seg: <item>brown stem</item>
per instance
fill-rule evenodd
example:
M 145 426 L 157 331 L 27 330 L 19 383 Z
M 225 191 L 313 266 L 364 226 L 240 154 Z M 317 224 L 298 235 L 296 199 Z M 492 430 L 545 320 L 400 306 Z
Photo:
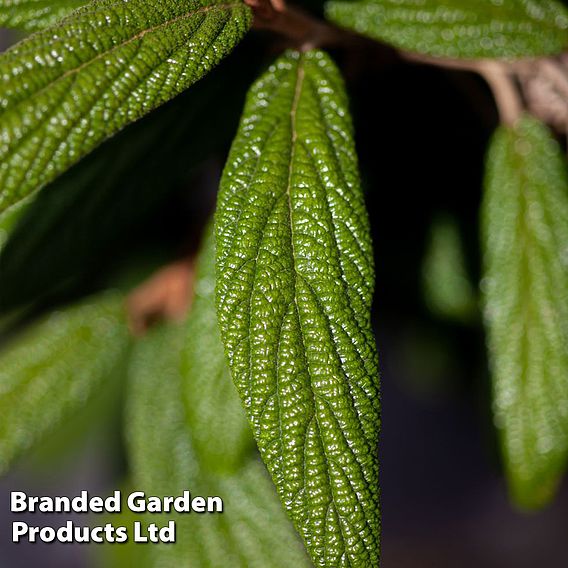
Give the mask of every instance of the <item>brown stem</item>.
M 492 90 L 499 113 L 501 122 L 509 126 L 513 126 L 517 121 L 523 112 L 523 103 L 519 92 L 511 75 L 509 66 L 505 63 L 487 60 L 483 62 L 480 68 L 480 73 L 485 79 Z
M 126 303 L 130 330 L 135 335 L 142 335 L 154 324 L 162 320 L 173 321 L 183 320 L 191 304 L 193 296 L 194 266 L 194 257 L 187 257 L 176 261 L 162 268 L 139 286 L 128 296 Z

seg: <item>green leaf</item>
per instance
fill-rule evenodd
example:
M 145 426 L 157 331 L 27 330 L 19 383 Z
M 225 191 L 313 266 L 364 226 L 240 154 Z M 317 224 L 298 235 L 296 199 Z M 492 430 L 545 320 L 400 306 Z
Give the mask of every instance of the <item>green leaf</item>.
M 215 152 L 226 151 L 236 128 L 243 101 L 258 64 L 258 46 L 249 41 L 242 45 L 223 62 L 216 71 L 173 100 L 123 130 L 41 191 L 13 230 L 0 257 L 0 314 L 56 294 L 73 294 L 85 284 L 106 277 L 110 267 L 115 267 L 122 257 L 132 258 L 132 249 L 137 250 L 146 244 L 145 240 L 156 239 L 156 221 L 166 201 L 176 193 L 187 200 L 188 189 L 197 169 Z M 225 96 L 229 89 L 232 97 Z
M 77 8 L 87 3 L 87 0 L 0 0 L 0 27 L 7 28 L 14 28 L 29 31 L 34 31 L 39 30 L 54 24 Z
M 194 448 L 199 457 L 200 463 L 210 471 L 220 472 L 233 471 L 242 465 L 243 459 L 249 457 L 254 444 L 249 424 L 234 387 L 226 361 L 217 321 L 215 301 L 215 254 L 213 224 L 207 231 L 196 275 L 195 296 L 187 328 L 187 336 L 182 354 L 182 373 L 185 378 L 185 391 L 187 422 L 191 431 Z
M 303 537 L 316 566 L 372 566 L 378 564 L 380 531 L 378 474 L 379 382 L 375 344 L 370 322 L 370 310 L 375 279 L 368 221 L 360 185 L 347 99 L 339 72 L 327 55 L 319 51 L 305 53 L 287 52 L 252 87 L 221 183 L 217 215 L 218 311 L 221 330 L 234 380 L 251 421 L 262 456 L 274 480 L 282 500 Z
M 78 411 L 112 374 L 113 369 L 118 365 L 128 344 L 128 334 L 122 313 L 122 300 L 120 296 L 109 292 L 50 314 L 28 328 L 1 348 L 0 354 L 0 472 L 6 471 L 13 459 L 29 448 L 73 412 Z
M 469 278 L 463 246 L 458 226 L 451 217 L 441 216 L 435 219 L 431 229 L 431 233 L 423 264 L 423 276 L 425 300 L 430 310 L 436 315 L 447 319 L 465 323 L 471 322 L 475 319 L 477 308 L 477 302 L 475 292 Z
M 211 442 L 215 436 L 222 436 L 226 443 L 236 438 L 231 430 L 235 421 L 225 422 L 224 410 L 236 404 L 223 400 L 220 396 L 232 396 L 238 405 L 238 395 L 229 389 L 200 391 L 197 387 L 207 378 L 216 383 L 221 378 L 216 370 L 211 374 L 203 357 L 204 367 L 193 366 L 189 375 L 180 374 L 180 361 L 188 330 L 183 324 L 153 329 L 135 348 L 130 373 L 130 389 L 127 418 L 127 437 L 135 488 L 154 495 L 178 495 L 188 489 L 193 496 L 221 496 L 224 504 L 224 513 L 164 515 L 163 524 L 170 520 L 176 521 L 176 545 L 153 546 L 150 551 L 154 566 L 190 566 L 194 568 L 217 568 L 233 566 L 244 566 L 252 568 L 301 568 L 309 565 L 300 542 L 280 505 L 273 486 L 257 456 L 243 447 L 242 465 L 230 473 L 212 462 L 212 455 L 203 461 L 194 444 L 194 430 L 200 438 L 207 427 L 211 426 Z M 188 420 L 187 404 L 196 404 L 200 409 L 208 405 L 213 409 L 201 416 L 202 424 L 196 424 L 197 415 Z M 193 393 L 191 400 L 186 396 L 190 387 Z M 158 522 L 154 515 L 151 522 Z M 213 423 L 208 421 L 215 415 Z M 189 331 L 196 325 L 190 324 Z
M 568 11 L 560 2 L 553 0 L 383 0 L 340 1 L 333 0 L 326 5 L 326 16 L 335 23 L 405 50 L 444 57 L 469 58 L 516 58 L 561 53 L 568 45 Z
M 29 204 L 29 200 L 23 200 L 10 207 L 0 214 L 0 252 L 2 252 L 7 241 L 14 228 L 24 213 Z
M 239 1 L 231 3 L 201 0 L 97 0 L 75 12 L 56 27 L 39 32 L 22 41 L 0 57 L 0 132 L 0 211 L 53 179 L 111 135 L 181 92 L 203 76 L 233 49 L 250 25 L 250 10 Z
M 539 507 L 551 499 L 567 463 L 568 453 L 568 184 L 565 162 L 560 149 L 545 126 L 532 118 L 523 117 L 514 128 L 501 127 L 496 134 L 489 151 L 486 193 L 483 208 L 483 236 L 485 271 L 483 286 L 489 351 L 493 375 L 495 419 L 501 432 L 504 460 L 512 497 L 522 507 Z

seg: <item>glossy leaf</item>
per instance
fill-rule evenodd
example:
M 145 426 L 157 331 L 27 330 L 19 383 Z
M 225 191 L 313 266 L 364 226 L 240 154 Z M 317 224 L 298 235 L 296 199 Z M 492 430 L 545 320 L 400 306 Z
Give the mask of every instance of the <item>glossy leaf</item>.
M 516 58 L 561 53 L 568 45 L 568 10 L 557 0 L 380 0 L 341 1 L 333 0 L 326 5 L 327 17 L 336 23 L 401 49 L 437 56 L 465 58 Z
M 248 458 L 254 445 L 251 430 L 235 390 L 226 361 L 218 327 L 215 302 L 215 254 L 213 226 L 211 226 L 206 235 L 196 275 L 194 300 L 187 326 L 187 336 L 182 353 L 182 372 L 186 379 L 184 383 L 188 425 L 191 431 L 194 447 L 200 461 L 208 470 L 218 472 L 233 471 L 241 465 L 244 457 Z
M 536 507 L 549 501 L 565 468 L 568 456 L 568 185 L 565 162 L 560 149 L 546 128 L 534 119 L 525 117 L 513 128 L 500 127 L 490 147 L 483 214 L 483 236 L 485 271 L 483 286 L 488 339 L 493 375 L 496 421 L 501 431 L 504 460 L 513 499 L 521 506 Z
M 128 344 L 128 334 L 122 313 L 122 301 L 120 296 L 110 292 L 87 300 L 79 304 L 57 310 L 23 331 L 0 350 L 0 472 L 4 472 L 15 458 L 30 447 L 72 413 L 78 411 L 112 374 L 113 370 L 120 361 Z
M 378 460 L 379 403 L 377 357 L 369 316 L 375 277 L 368 221 L 360 185 L 347 100 L 341 77 L 333 62 L 321 51 L 285 53 L 252 87 L 221 183 L 217 217 L 218 315 L 234 381 L 251 421 L 261 453 L 285 505 L 317 566 L 371 566 L 379 563 L 379 513 Z
M 157 495 L 178 495 L 187 489 L 195 496 L 221 496 L 224 504 L 224 513 L 171 515 L 157 520 L 154 514 L 151 522 L 176 521 L 177 535 L 176 545 L 153 546 L 149 552 L 156 567 L 187 566 L 194 568 L 222 568 L 230 566 L 241 566 L 249 568 L 301 568 L 309 565 L 299 540 L 280 505 L 274 488 L 256 454 L 242 446 L 242 464 L 229 473 L 223 466 L 224 474 L 220 472 L 210 456 L 202 462 L 201 453 L 194 450 L 193 427 L 200 437 L 207 427 L 211 426 L 211 436 L 223 436 L 228 441 L 234 439 L 234 433 L 228 430 L 235 424 L 225 422 L 223 412 L 229 403 L 219 397 L 231 394 L 238 403 L 237 392 L 193 389 L 191 402 L 185 394 L 196 379 L 196 387 L 204 380 L 193 373 L 199 372 L 217 382 L 216 371 L 210 376 L 208 366 L 191 368 L 191 373 L 184 377 L 180 372 L 180 362 L 187 330 L 184 325 L 173 325 L 151 331 L 136 347 L 131 364 L 127 427 L 131 464 L 136 488 Z M 207 405 L 218 409 L 213 425 L 208 421 L 213 411 L 206 413 L 201 424 L 196 423 L 197 414 L 189 421 L 186 402 L 202 408 Z
M 0 57 L 0 132 L 0 211 L 56 177 L 109 136 L 181 92 L 208 72 L 236 45 L 248 28 L 250 21 L 249 9 L 239 2 L 229 3 L 201 0 L 100 0 L 79 9 L 57 27 L 39 32 L 22 41 Z
M 192 203 L 204 200 L 191 184 L 196 171 L 211 156 L 226 149 L 236 129 L 245 95 L 258 65 L 257 45 L 248 40 L 220 64 L 219 68 L 179 96 L 123 130 L 46 187 L 33 198 L 33 202 L 12 232 L 0 257 L 0 314 L 56 294 L 75 294 L 86 282 L 99 281 L 107 275 L 109 268 L 145 245 L 144 238 L 152 239 L 167 200 L 193 194 Z M 229 88 L 232 97 L 225 96 Z
M 14 28 L 29 31 L 34 31 L 42 29 L 56 23 L 59 20 L 68 15 L 77 8 L 87 3 L 85 0 L 0 0 L 0 27 L 7 28 Z

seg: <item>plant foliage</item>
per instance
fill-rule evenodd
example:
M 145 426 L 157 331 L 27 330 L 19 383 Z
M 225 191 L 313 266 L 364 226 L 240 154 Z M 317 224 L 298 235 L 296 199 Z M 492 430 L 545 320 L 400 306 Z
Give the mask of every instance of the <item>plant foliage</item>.
M 441 0 L 359 0 L 354 2 L 346 0 L 333 0 L 327 3 L 327 14 L 330 19 L 341 25 L 406 50 L 443 57 L 476 58 L 514 58 L 558 53 L 568 46 L 568 10 L 557 0 Z
M 227 513 L 207 515 L 178 514 L 178 545 L 158 547 L 155 553 L 155 566 L 191 566 L 197 568 L 233 566 L 289 568 L 309 565 L 291 525 L 280 505 L 275 491 L 252 445 L 252 436 L 237 395 L 231 384 L 216 323 L 213 271 L 214 249 L 212 234 L 204 247 L 196 288 L 197 299 L 186 324 L 157 329 L 139 343 L 134 352 L 130 373 L 130 400 L 127 427 L 133 472 L 137 485 L 153 495 L 178 495 L 189 486 L 198 495 L 222 496 Z M 197 351 L 194 338 L 198 327 L 210 334 L 203 336 L 202 348 Z M 204 444 L 204 431 L 213 427 L 212 446 Z M 228 454 L 217 460 L 225 450 Z
M 219 320 L 235 383 L 245 405 L 262 455 L 284 502 L 318 566 L 370 565 L 378 561 L 379 545 L 378 463 L 377 450 L 379 423 L 378 374 L 374 340 L 370 324 L 370 309 L 373 287 L 373 265 L 368 223 L 358 176 L 351 124 L 342 81 L 333 62 L 321 51 L 304 53 L 290 52 L 279 58 L 251 89 L 221 183 L 217 219 L 218 304 Z
M 370 314 L 375 282 L 373 252 L 346 90 L 338 67 L 319 46 L 328 44 L 361 55 L 353 34 L 312 18 L 323 7 L 305 2 L 306 14 L 269 0 L 0 0 L 0 26 L 34 32 L 0 55 L 0 473 L 93 398 L 123 362 L 128 362 L 126 429 L 130 468 L 128 485 L 164 497 L 189 489 L 196 494 L 222 496 L 227 510 L 224 515 L 176 515 L 178 541 L 176 546 L 126 547 L 110 561 L 119 565 L 284 568 L 314 565 L 320 568 L 375 567 L 380 559 L 379 457 L 380 404 L 378 362 Z M 482 214 L 483 301 L 496 419 L 511 497 L 520 506 L 537 508 L 551 501 L 568 461 L 568 184 L 565 159 L 547 126 L 517 108 L 566 116 L 568 78 L 568 9 L 556 0 L 330 0 L 324 10 L 330 21 L 401 50 L 399 59 L 477 71 L 488 79 L 506 125 L 499 126 L 489 148 Z M 227 160 L 221 178 L 215 225 L 206 230 L 194 287 L 194 302 L 186 322 L 161 324 L 137 342 L 132 355 L 122 296 L 113 289 L 131 289 L 133 281 L 120 280 L 121 253 L 127 250 L 136 275 L 143 274 L 154 249 L 137 263 L 134 242 L 142 232 L 157 245 L 161 208 L 193 190 L 194 172 L 205 165 L 211 186 L 223 158 Z M 476 326 L 477 301 L 457 224 L 440 218 L 434 224 L 422 271 L 428 307 L 450 326 Z M 276 30 L 293 44 L 248 87 L 277 44 L 266 38 Z M 237 47 L 252 26 L 269 32 Z M 395 189 L 381 186 L 377 200 Z M 409 221 L 401 217 L 399 233 L 405 233 Z M 458 59 L 500 59 L 494 62 Z
M 489 151 L 486 191 L 483 213 L 483 240 L 485 255 L 485 277 L 484 281 L 485 311 L 489 334 L 489 346 L 493 369 L 497 421 L 502 433 L 504 455 L 513 498 L 521 505 L 531 507 L 539 506 L 551 498 L 568 459 L 568 282 L 568 263 L 565 252 L 568 241 L 568 181 L 564 159 L 558 146 L 546 128 L 536 120 L 525 117 L 513 128 L 502 127 L 496 134 Z
M 227 4 L 216 1 L 210 3 L 200 0 L 160 0 L 153 3 L 143 0 L 116 3 L 112 0 L 99 0 L 76 11 L 55 28 L 38 32 L 16 45 L 0 57 L 0 73 L 5 84 L 0 91 L 0 129 L 2 133 L 0 148 L 0 211 L 53 179 L 111 135 L 181 92 L 203 76 L 234 48 L 247 29 L 250 22 L 249 9 L 240 3 Z
M 80 304 L 61 309 L 32 324 L 18 337 L 3 345 L 0 354 L 2 364 L 0 370 L 0 472 L 4 472 L 16 457 L 36 443 L 48 432 L 71 414 L 78 411 L 112 374 L 125 354 L 129 341 L 122 311 L 122 303 L 120 295 L 108 292 L 84 301 Z
M 34 31 L 39 30 L 54 24 L 77 8 L 85 4 L 85 0 L 3 0 L 0 4 L 0 27 L 21 29 L 28 31 Z

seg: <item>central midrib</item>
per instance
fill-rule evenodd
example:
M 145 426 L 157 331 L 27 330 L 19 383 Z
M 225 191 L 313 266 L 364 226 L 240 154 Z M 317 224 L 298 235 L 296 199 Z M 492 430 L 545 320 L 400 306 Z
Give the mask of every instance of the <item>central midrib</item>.
M 68 70 L 45 85 L 37 91 L 28 95 L 31 97 L 36 97 L 59 82 L 78 73 L 88 66 L 137 40 L 141 39 L 150 33 L 156 32 L 161 29 L 175 24 L 198 14 L 205 13 L 215 10 L 231 10 L 239 6 L 244 7 L 244 4 L 238 2 L 234 3 L 228 3 L 205 6 L 198 9 L 181 15 L 151 27 L 144 29 L 111 48 L 100 53 L 74 68 Z M 16 106 L 29 99 L 25 98 L 19 100 L 14 103 Z M 9 102 L 5 112 L 11 110 Z

